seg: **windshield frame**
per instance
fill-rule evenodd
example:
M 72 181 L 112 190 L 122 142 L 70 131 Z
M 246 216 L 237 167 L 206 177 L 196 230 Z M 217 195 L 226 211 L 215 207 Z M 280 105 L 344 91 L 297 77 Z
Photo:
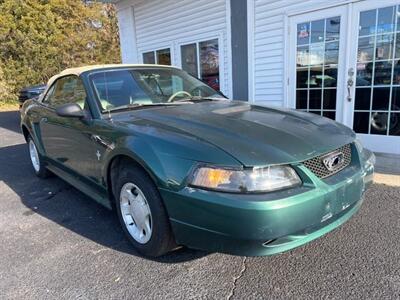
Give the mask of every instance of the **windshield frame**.
M 220 91 L 214 89 L 208 85 L 202 80 L 198 78 L 179 68 L 171 66 L 147 66 L 129 67 L 123 67 L 99 69 L 91 72 L 88 75 L 88 81 L 93 93 L 94 98 L 99 111 L 101 115 L 112 114 L 118 112 L 124 109 L 119 110 L 111 111 L 107 109 L 103 109 L 99 96 L 94 83 L 93 76 L 99 73 L 121 71 L 129 71 L 152 70 L 171 70 L 176 71 L 183 72 L 189 77 L 193 78 L 193 79 L 202 83 L 215 92 L 216 95 L 219 95 L 221 100 L 228 100 L 230 99 Z M 140 109 L 140 108 L 151 107 L 163 106 L 163 105 L 167 106 L 183 104 L 190 102 L 187 98 L 184 102 L 166 102 L 156 103 L 159 105 L 154 105 L 154 103 L 144 104 L 139 105 L 135 106 L 131 106 L 131 108 Z M 204 99 L 210 99 L 213 97 L 204 97 Z M 129 107 L 125 109 L 130 109 Z

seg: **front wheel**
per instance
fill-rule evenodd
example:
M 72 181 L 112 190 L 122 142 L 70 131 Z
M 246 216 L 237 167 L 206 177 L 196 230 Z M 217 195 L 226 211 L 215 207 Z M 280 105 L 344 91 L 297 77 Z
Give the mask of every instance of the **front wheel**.
M 33 168 L 36 175 L 41 178 L 45 178 L 49 176 L 49 172 L 46 168 L 42 160 L 38 151 L 35 143 L 31 137 L 29 137 L 28 140 L 29 151 L 31 163 Z
M 137 251 L 146 256 L 156 257 L 164 254 L 171 250 L 174 246 L 174 241 L 168 217 L 158 191 L 151 179 L 145 172 L 133 164 L 126 164 L 119 173 L 119 177 L 115 179 L 116 183 L 114 186 L 117 212 L 121 224 L 126 235 Z

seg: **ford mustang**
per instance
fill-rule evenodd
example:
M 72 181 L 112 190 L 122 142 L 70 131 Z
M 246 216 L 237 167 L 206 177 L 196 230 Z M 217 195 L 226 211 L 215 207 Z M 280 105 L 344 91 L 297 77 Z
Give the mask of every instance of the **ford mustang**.
M 135 249 L 143 255 L 159 256 L 181 246 L 240 255 L 258 256 L 276 254 L 302 245 L 323 235 L 344 223 L 359 210 L 363 200 L 363 193 L 372 181 L 375 156 L 361 145 L 352 130 L 334 121 L 306 112 L 253 105 L 246 102 L 229 100 L 220 93 L 178 68 L 152 65 L 102 65 L 68 69 L 50 79 L 46 89 L 39 99 L 25 101 L 21 111 L 21 129 L 27 142 L 34 172 L 41 178 L 55 174 L 109 209 L 116 209 L 123 230 Z

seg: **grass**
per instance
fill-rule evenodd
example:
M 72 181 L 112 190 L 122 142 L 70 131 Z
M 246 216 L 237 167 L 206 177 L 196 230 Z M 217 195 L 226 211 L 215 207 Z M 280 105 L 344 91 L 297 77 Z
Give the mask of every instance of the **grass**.
M 17 101 L 11 101 L 5 100 L 7 101 L 0 101 L 0 112 L 3 111 L 12 111 L 19 110 L 19 102 Z

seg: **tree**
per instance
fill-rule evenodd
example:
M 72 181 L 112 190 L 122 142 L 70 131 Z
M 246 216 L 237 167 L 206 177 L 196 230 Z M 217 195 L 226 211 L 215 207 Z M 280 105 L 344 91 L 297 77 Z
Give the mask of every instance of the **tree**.
M 0 99 L 3 99 L 4 103 L 7 100 L 12 100 L 11 98 L 13 97 L 12 90 L 10 85 L 6 80 L 4 77 L 4 73 L 2 69 L 2 67 L 0 64 Z
M 11 94 L 15 96 L 20 88 L 24 86 L 46 82 L 51 76 L 66 68 L 92 64 L 115 63 L 120 62 L 120 55 L 118 33 L 115 11 L 113 5 L 93 2 L 85 2 L 78 0 L 0 0 L 0 66 L 4 73 L 4 82 L 11 86 Z

